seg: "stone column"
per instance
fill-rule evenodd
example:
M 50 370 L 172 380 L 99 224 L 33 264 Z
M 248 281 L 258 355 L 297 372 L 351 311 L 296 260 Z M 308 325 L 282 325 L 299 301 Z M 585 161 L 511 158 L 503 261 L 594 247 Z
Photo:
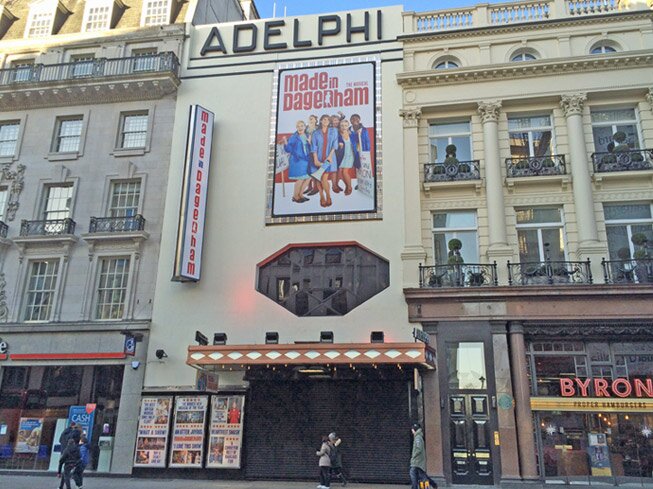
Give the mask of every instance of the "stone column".
M 519 451 L 518 447 L 510 367 L 508 353 L 507 330 L 505 321 L 490 321 L 492 335 L 496 393 L 496 402 L 499 438 L 500 443 L 499 447 L 501 463 L 501 482 L 515 481 L 520 480 Z
M 443 431 L 443 427 L 440 386 L 437 370 L 430 370 L 422 374 L 422 382 L 424 405 L 424 428 L 426 444 L 427 468 L 428 474 L 432 476 L 440 486 L 444 486 L 446 483 L 444 472 L 444 452 L 442 435 Z M 436 347 L 437 343 L 437 335 L 431 332 L 430 336 L 431 346 Z M 432 324 L 430 331 L 437 331 L 436 325 Z
M 420 171 L 418 147 L 418 130 L 421 113 L 420 109 L 406 109 L 399 112 L 403 119 L 404 189 L 404 248 L 401 255 L 403 264 L 403 287 L 419 287 L 419 264 L 425 262 L 426 254 L 422 243 L 421 230 L 421 202 Z
M 521 474 L 523 480 L 534 480 L 538 478 L 536 462 L 536 455 L 534 437 L 534 428 L 530 402 L 530 395 L 529 382 L 527 374 L 526 355 L 523 326 L 521 322 L 512 321 L 509 325 L 510 345 L 510 360 L 512 368 L 512 378 L 515 403 L 515 411 L 517 426 L 517 436 Z
M 505 213 L 505 207 L 499 145 L 498 121 L 501 107 L 501 101 L 478 102 L 478 113 L 480 114 L 483 126 L 483 137 L 485 172 L 486 194 L 489 236 L 489 245 L 487 256 L 490 261 L 496 260 L 498 265 L 499 283 L 507 283 L 507 270 L 506 263 L 512 256 L 512 251 L 507 242 L 507 235 Z

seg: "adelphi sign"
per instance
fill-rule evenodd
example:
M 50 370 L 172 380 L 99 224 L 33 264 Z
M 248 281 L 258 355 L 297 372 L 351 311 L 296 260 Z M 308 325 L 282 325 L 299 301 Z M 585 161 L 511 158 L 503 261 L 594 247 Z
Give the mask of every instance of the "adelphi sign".
M 201 56 L 212 54 L 246 53 L 256 51 L 262 47 L 263 51 L 283 50 L 290 48 L 310 48 L 316 45 L 321 47 L 327 38 L 340 36 L 344 34 L 343 45 L 358 42 L 383 39 L 383 14 L 382 10 L 362 12 L 324 15 L 318 16 L 315 23 L 315 17 L 308 17 L 296 18 L 288 22 L 284 19 L 278 19 L 256 23 L 239 23 L 231 25 L 232 33 L 228 31 L 226 26 L 222 27 L 214 26 L 209 33 L 200 52 Z M 292 33 L 292 41 L 289 40 Z

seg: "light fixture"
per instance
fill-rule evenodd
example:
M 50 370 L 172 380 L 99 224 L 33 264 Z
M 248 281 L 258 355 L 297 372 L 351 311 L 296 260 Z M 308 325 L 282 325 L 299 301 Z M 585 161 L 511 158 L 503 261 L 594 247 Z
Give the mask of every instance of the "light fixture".
M 384 332 L 382 331 L 372 331 L 370 335 L 370 342 L 373 343 L 384 343 Z
M 227 334 L 225 333 L 219 332 L 221 333 L 214 333 L 213 344 L 214 345 L 226 345 L 227 343 Z
M 333 343 L 334 341 L 334 335 L 332 331 L 322 331 L 320 334 L 320 343 Z
M 157 349 L 155 352 L 155 356 L 160 360 L 164 358 L 167 358 L 168 356 L 164 349 Z
M 201 346 L 205 346 L 208 345 L 208 339 L 204 334 L 199 331 L 196 331 L 195 337 L 195 341 Z
M 279 342 L 279 336 L 278 332 L 266 332 L 265 337 L 265 343 L 268 344 L 278 344 Z

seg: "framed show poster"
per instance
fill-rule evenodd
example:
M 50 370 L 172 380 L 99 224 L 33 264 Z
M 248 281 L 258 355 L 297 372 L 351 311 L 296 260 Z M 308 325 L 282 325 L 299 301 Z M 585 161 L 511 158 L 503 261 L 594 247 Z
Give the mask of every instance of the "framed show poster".
M 19 423 L 19 428 L 15 448 L 15 453 L 38 453 L 40 443 L 43 424 L 43 418 L 22 418 L 21 416 Z
M 182 396 L 176 398 L 174 422 L 171 444 L 169 468 L 201 468 L 202 466 L 205 424 L 208 401 L 208 396 Z
M 165 467 L 170 416 L 172 403 L 172 397 L 147 397 L 142 399 L 136 445 L 134 467 Z
M 222 396 L 215 396 L 211 397 L 211 416 L 206 467 L 217 468 L 240 468 L 243 431 L 244 405 L 245 396 L 240 395 Z

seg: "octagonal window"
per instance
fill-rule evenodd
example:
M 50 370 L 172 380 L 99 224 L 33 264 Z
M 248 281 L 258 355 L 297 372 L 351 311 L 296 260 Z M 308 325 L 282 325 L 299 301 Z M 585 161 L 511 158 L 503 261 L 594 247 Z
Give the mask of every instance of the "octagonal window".
M 304 244 L 289 245 L 257 265 L 257 291 L 271 299 L 297 316 L 339 316 L 344 315 L 389 286 L 389 261 L 354 242 L 330 245 L 322 243 L 318 245 Z

